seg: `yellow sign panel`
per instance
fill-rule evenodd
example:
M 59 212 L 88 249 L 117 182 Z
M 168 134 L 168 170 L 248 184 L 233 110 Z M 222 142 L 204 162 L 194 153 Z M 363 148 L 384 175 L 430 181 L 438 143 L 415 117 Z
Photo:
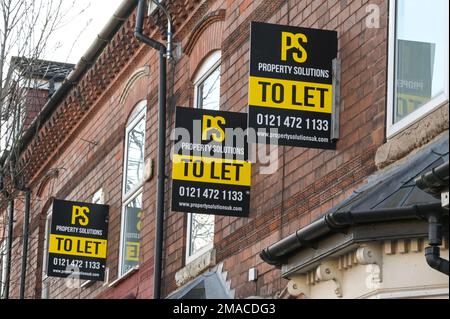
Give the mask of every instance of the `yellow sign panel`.
M 125 259 L 128 261 L 139 261 L 139 257 L 140 243 L 138 242 L 126 242 L 125 247 Z
M 68 236 L 53 234 L 51 234 L 49 244 L 49 253 L 61 254 L 77 256 L 81 256 L 97 258 L 106 258 L 107 246 L 107 241 L 105 240 L 91 238 Z
M 327 84 L 304 82 L 267 78 L 251 76 L 249 80 L 249 104 L 255 106 L 284 109 L 324 113 L 332 113 L 332 84 Z
M 225 125 L 226 121 L 224 117 L 220 116 L 203 115 L 202 120 L 202 140 L 207 140 L 209 139 L 208 135 L 210 134 L 213 140 L 217 142 L 223 142 L 225 139 L 225 133 L 221 125 Z
M 181 155 L 174 155 L 173 160 L 173 170 L 172 175 L 173 179 L 178 180 L 222 184 L 247 186 L 251 186 L 251 163 L 245 161 L 239 160 L 215 158 L 211 158 L 195 156 Z
M 301 33 L 282 32 L 281 47 L 281 61 L 287 61 L 288 59 L 287 57 L 289 52 L 292 56 L 292 59 L 297 63 L 305 63 L 307 60 L 307 52 L 305 48 L 302 44 L 308 42 L 307 34 Z M 300 52 L 293 51 L 294 48 Z

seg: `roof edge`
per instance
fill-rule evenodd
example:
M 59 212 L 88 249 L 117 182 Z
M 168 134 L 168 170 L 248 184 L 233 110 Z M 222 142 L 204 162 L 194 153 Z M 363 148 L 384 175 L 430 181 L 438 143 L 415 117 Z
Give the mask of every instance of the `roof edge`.
M 20 154 L 23 152 L 35 136 L 39 130 L 55 111 L 62 100 L 87 72 L 101 54 L 112 38 L 123 24 L 137 5 L 137 1 L 123 0 L 123 1 L 110 19 L 97 36 L 95 40 L 83 55 L 63 83 L 47 102 L 42 109 L 38 116 L 33 120 L 28 129 L 24 132 L 17 145 Z M 8 157 L 6 153 L 0 159 L 0 166 L 2 168 Z
M 425 218 L 431 213 L 438 212 L 446 213 L 441 206 L 441 202 L 428 204 L 416 205 L 407 207 L 380 209 L 375 210 L 341 211 L 328 213 L 312 223 L 283 239 L 266 248 L 260 252 L 260 257 L 267 263 L 278 267 L 286 263 L 287 258 L 294 253 L 304 248 L 314 248 L 315 243 L 326 236 L 341 231 L 346 228 L 357 225 L 390 221 L 395 221 Z

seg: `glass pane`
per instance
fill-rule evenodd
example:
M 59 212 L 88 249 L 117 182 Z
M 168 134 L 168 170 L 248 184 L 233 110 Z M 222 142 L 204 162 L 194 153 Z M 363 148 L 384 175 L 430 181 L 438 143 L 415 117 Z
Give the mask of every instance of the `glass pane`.
M 143 117 L 134 127 L 133 129 L 128 132 L 127 139 L 127 153 L 126 174 L 125 193 L 127 193 L 141 183 L 143 178 L 144 158 L 145 130 L 145 120 Z
M 395 102 L 394 123 L 399 121 L 432 99 L 445 91 L 445 79 L 447 70 L 443 67 L 446 63 L 447 40 L 446 31 L 448 15 L 446 0 L 433 0 L 431 4 L 422 0 L 397 0 L 396 30 L 395 87 Z
M 140 240 L 141 221 L 143 217 L 142 206 L 142 194 L 140 194 L 126 205 L 124 211 L 124 216 L 123 214 L 124 221 L 122 237 L 122 256 L 121 275 L 122 275 L 139 264 Z
M 199 251 L 213 242 L 214 236 L 214 215 L 192 214 L 191 219 L 191 232 L 189 246 L 189 256 L 193 255 Z
M 215 110 L 219 110 L 220 92 L 220 65 L 201 83 L 198 86 L 198 108 L 208 109 Z

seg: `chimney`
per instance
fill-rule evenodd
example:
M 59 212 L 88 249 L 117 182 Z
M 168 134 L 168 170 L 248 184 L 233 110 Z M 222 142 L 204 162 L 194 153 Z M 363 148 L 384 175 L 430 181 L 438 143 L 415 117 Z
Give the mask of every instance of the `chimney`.
M 25 92 L 24 109 L 22 114 L 25 114 L 23 131 L 29 128 L 34 119 L 38 116 L 46 103 L 60 86 L 69 73 L 73 70 L 74 66 L 73 64 L 63 63 L 59 62 L 19 57 L 14 57 L 13 62 L 14 68 L 19 76 L 19 77 L 25 81 L 19 81 L 19 83 L 26 83 L 24 87 L 26 91 Z

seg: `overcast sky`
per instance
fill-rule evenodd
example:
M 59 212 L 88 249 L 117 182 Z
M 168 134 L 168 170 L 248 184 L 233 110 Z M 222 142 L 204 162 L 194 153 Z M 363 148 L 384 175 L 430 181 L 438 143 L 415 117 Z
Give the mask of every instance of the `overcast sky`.
M 61 62 L 77 63 L 112 16 L 123 0 L 75 0 L 75 7 L 72 7 L 72 1 L 62 1 L 70 6 L 70 10 L 65 17 L 61 27 L 52 35 L 47 52 L 43 58 L 47 60 L 51 60 Z

